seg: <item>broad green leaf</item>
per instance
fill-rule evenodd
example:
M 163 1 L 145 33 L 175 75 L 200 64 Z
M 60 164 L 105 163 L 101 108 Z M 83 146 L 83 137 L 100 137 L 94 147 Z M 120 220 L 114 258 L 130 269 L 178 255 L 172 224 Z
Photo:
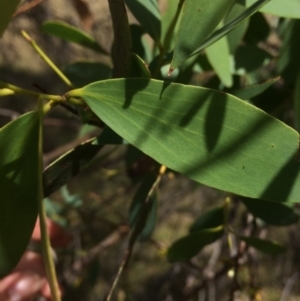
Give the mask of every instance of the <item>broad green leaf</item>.
M 266 6 L 261 9 L 262 12 L 267 13 L 273 14 L 281 17 L 290 18 L 300 18 L 300 2 L 297 0 L 290 0 L 286 1 L 280 0 L 271 0 Z M 258 0 L 238 0 L 238 2 L 248 7 L 250 6 Z
M 186 261 L 199 253 L 201 249 L 208 245 L 212 243 L 223 236 L 224 232 L 223 227 L 217 227 L 217 228 L 201 230 L 192 233 L 176 241 L 169 249 L 167 254 L 168 260 L 172 262 L 179 261 Z
M 101 63 L 89 62 L 78 62 L 73 64 L 69 65 L 64 69 L 64 73 L 71 81 L 76 87 L 81 87 L 93 82 L 105 79 L 111 78 L 112 74 L 112 69 L 107 66 Z
M 227 36 L 230 52 L 232 55 L 241 41 L 248 27 L 249 22 L 249 18 L 247 18 L 238 26 L 230 32 L 229 32 Z M 225 25 L 231 22 L 236 18 L 245 12 L 245 7 L 237 3 L 234 3 L 226 17 L 224 21 Z
M 44 197 L 48 197 L 52 193 L 57 190 L 64 185 L 73 177 L 77 175 L 95 156 L 103 146 L 101 145 L 95 145 L 95 137 L 85 142 L 71 150 L 46 167 L 43 174 Z
M 228 41 L 226 36 L 217 41 L 213 44 L 206 48 L 206 54 L 208 59 L 214 70 L 220 79 L 224 86 L 229 87 L 231 87 L 233 83 L 232 78 L 231 71 L 232 67 L 231 66 L 232 62 Z
M 197 218 L 190 228 L 190 232 L 194 232 L 200 230 L 211 228 L 215 228 L 220 226 L 223 225 L 225 220 L 224 215 L 224 208 L 225 207 L 221 206 L 220 207 L 216 207 L 209 210 L 202 215 Z
M 278 62 L 278 73 L 281 74 L 284 79 L 290 83 L 294 83 L 298 74 L 298 70 L 300 69 L 300 62 L 299 58 L 300 48 L 300 43 L 298 42 L 300 29 L 300 20 L 292 20 L 288 25 L 286 29 L 283 33 L 283 43 L 280 52 Z
M 210 36 L 196 49 L 187 57 L 190 57 L 199 54 L 200 52 L 220 39 L 226 35 L 238 26 L 248 18 L 253 15 L 256 11 L 270 1 L 271 0 L 259 0 L 256 2 L 242 13 L 234 19 L 221 28 L 217 30 Z
M 277 78 L 272 78 L 260 84 L 258 84 L 247 86 L 241 89 L 231 92 L 231 94 L 232 94 L 241 99 L 247 100 L 252 98 L 262 93 L 272 86 L 275 83 L 279 80 L 279 77 L 275 77 Z
M 38 185 L 40 175 L 38 171 L 39 161 L 39 130 L 40 118 L 38 112 L 30 112 L 9 123 L 0 130 L 0 184 L 0 194 L 1 198 L 0 205 L 0 278 L 6 275 L 13 269 L 20 259 L 24 252 L 29 242 L 37 217 L 39 193 Z
M 74 90 L 66 93 L 66 97 L 82 97 L 94 113 L 117 133 L 129 142 L 162 164 L 199 182 L 219 189 L 254 198 L 286 202 L 300 202 L 300 183 L 299 164 L 296 158 L 299 136 L 297 132 L 283 123 L 259 109 L 229 94 L 201 87 L 188 86 L 167 82 L 138 78 L 108 80 L 94 83 L 83 88 Z
M 128 6 L 130 10 L 141 25 L 150 36 L 156 41 L 160 41 L 161 31 L 161 17 L 157 0 L 125 0 L 126 5 Z
M 2 36 L 13 14 L 17 8 L 21 0 L 1 0 L 0 3 L 0 37 Z
M 251 237 L 239 236 L 240 239 L 244 241 L 250 246 L 251 246 L 264 253 L 271 255 L 277 255 L 282 253 L 286 251 L 286 248 L 280 244 L 277 243 L 277 242 L 260 239 L 255 237 Z
M 262 200 L 258 200 L 246 198 L 242 198 L 243 202 L 251 213 L 256 217 L 258 217 L 263 220 L 267 223 L 271 225 L 278 226 L 284 226 L 296 223 L 299 219 L 299 215 L 295 213 L 294 209 L 290 206 L 286 204 L 275 202 Z
M 179 25 L 178 33 L 177 33 L 173 58 L 171 64 L 170 70 L 174 70 L 176 68 L 193 52 L 197 49 L 214 30 L 226 14 L 229 9 L 234 2 L 234 0 L 217 0 L 213 1 L 201 0 L 184 0 L 182 15 Z
M 106 55 L 106 52 L 97 42 L 94 38 L 83 31 L 62 21 L 48 21 L 43 24 L 41 28 L 42 32 L 53 35 L 68 41 L 73 42 L 82 46 L 89 48 L 98 52 L 105 53 Z

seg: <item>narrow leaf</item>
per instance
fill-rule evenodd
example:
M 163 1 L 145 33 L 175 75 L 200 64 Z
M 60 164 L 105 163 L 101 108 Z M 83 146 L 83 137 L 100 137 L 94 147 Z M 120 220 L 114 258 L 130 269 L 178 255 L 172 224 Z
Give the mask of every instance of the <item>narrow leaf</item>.
M 171 70 L 173 70 L 179 66 L 185 59 L 199 47 L 218 25 L 234 2 L 234 0 L 217 0 L 213 1 L 201 0 L 184 0 L 182 15 L 180 22 L 175 44 L 174 55 L 171 64 Z
M 237 27 L 228 33 L 227 37 L 229 45 L 230 51 L 233 54 L 235 50 L 241 41 L 248 27 L 249 22 L 249 18 L 247 17 Z M 245 7 L 237 3 L 234 3 L 234 4 L 231 8 L 224 21 L 225 25 L 231 22 L 246 11 Z
M 240 239 L 244 241 L 250 246 L 251 246 L 264 253 L 271 255 L 277 255 L 282 253 L 286 251 L 286 248 L 283 246 L 277 243 L 277 242 L 260 239 L 255 237 L 251 237 L 239 236 Z
M 127 5 L 135 17 L 139 22 L 146 32 L 156 41 L 160 41 L 161 31 L 161 17 L 157 0 L 125 0 L 126 5 Z
M 272 85 L 278 81 L 280 77 L 275 77 L 277 78 L 272 78 L 260 84 L 251 85 L 238 90 L 236 90 L 230 93 L 241 99 L 247 100 L 252 98 L 262 93 L 272 86 Z
M 211 228 L 215 228 L 220 226 L 224 224 L 224 219 L 225 221 L 224 214 L 224 207 L 222 206 L 220 207 L 216 207 L 209 210 L 199 217 L 195 221 L 190 228 L 190 232 L 194 232 L 200 230 Z
M 3 127 L 0 131 L 0 163 L 1 167 L 0 172 L 0 194 L 1 198 L 0 207 L 0 278 L 6 275 L 13 269 L 20 259 L 24 252 L 29 242 L 37 217 L 39 193 L 39 173 L 36 167 L 39 166 L 39 128 L 40 120 L 38 112 L 30 112 L 22 116 Z
M 44 33 L 50 34 L 71 42 L 73 42 L 82 46 L 89 48 L 98 52 L 105 53 L 106 55 L 106 51 L 101 47 L 100 46 L 94 38 L 83 31 L 62 21 L 48 21 L 43 24 L 41 28 Z
M 267 223 L 271 225 L 278 226 L 284 226 L 292 224 L 297 223 L 299 219 L 299 216 L 292 207 L 286 204 L 275 202 L 262 200 L 258 200 L 246 198 L 241 199 L 250 212 L 256 217 L 258 217 L 263 220 Z
M 1 0 L 0 3 L 0 37 L 2 36 L 13 14 L 17 8 L 21 0 Z
M 227 37 L 223 37 L 207 48 L 206 49 L 206 54 L 208 59 L 214 70 L 220 79 L 224 86 L 229 87 L 231 87 L 233 83 L 232 79 L 231 70 L 232 69 L 231 64 L 232 60 L 231 59 L 229 46 L 228 42 Z
M 283 123 L 259 109 L 229 94 L 201 87 L 189 86 L 154 80 L 134 78 L 135 79 L 119 79 L 96 82 L 85 87 L 68 92 L 65 97 L 82 97 L 94 113 L 117 133 L 129 142 L 162 164 L 199 182 L 219 189 L 254 198 L 286 202 L 296 202 L 300 200 L 300 183 L 299 164 L 296 160 L 299 136 L 297 132 Z
M 286 1 L 278 0 L 273 0 L 264 7 L 259 10 L 263 11 L 261 12 L 273 14 L 281 17 L 290 18 L 300 18 L 300 2 L 297 0 L 290 0 Z M 248 7 L 252 5 L 257 1 L 255 0 L 238 0 L 238 2 Z
M 172 262 L 179 261 L 186 261 L 199 253 L 201 249 L 208 245 L 212 243 L 223 236 L 224 232 L 223 227 L 218 227 L 211 229 L 207 229 L 194 232 L 176 241 L 169 249 L 167 255 L 168 259 Z
M 209 46 L 221 38 L 226 35 L 238 26 L 245 20 L 251 16 L 259 9 L 271 0 L 259 0 L 256 2 L 246 10 L 233 20 L 220 29 L 215 31 L 211 36 L 201 43 L 201 45 L 190 54 L 189 57 L 198 54 L 207 47 Z
M 95 156 L 103 146 L 94 144 L 95 138 L 81 144 L 68 152 L 49 165 L 44 171 L 43 175 L 44 197 L 48 197 L 52 193 L 57 190 L 64 185 L 73 177 L 77 175 Z

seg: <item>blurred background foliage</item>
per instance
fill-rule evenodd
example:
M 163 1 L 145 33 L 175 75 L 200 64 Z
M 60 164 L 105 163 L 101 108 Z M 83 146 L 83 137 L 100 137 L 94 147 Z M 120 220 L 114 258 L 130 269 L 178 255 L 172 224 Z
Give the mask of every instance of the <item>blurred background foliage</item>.
M 131 258 L 120 280 L 112 300 L 210 300 L 300 300 L 299 275 L 300 237 L 298 233 L 298 207 L 263 202 L 259 205 L 253 201 L 203 186 L 167 169 L 152 198 L 145 227 L 140 233 Z M 134 228 L 141 203 L 155 180 L 153 173 L 157 168 L 156 163 L 109 131 L 105 136 L 100 124 L 82 124 L 84 113 L 76 117 L 69 108 L 58 106 L 45 117 L 44 159 L 45 167 L 69 150 L 90 138 L 99 135 L 98 145 L 103 138 L 106 144 L 81 173 L 55 192 L 50 191 L 45 200 L 48 216 L 68 230 L 73 235 L 73 242 L 66 248 L 58 251 L 58 276 L 64 290 L 63 301 L 103 300 L 107 295 L 128 247 L 130 228 Z M 218 69 L 224 62 L 223 51 L 220 47 L 216 55 L 212 48 L 186 61 L 171 77 L 167 77 L 170 60 L 170 51 L 175 44 L 172 36 L 164 58 L 159 58 L 157 47 L 152 38 L 156 32 L 149 32 L 146 25 L 137 16 L 131 1 L 126 1 L 129 7 L 129 17 L 133 39 L 133 49 L 149 66 L 150 70 L 157 78 L 187 84 L 209 87 L 231 93 L 255 105 L 289 125 L 299 130 L 300 99 L 299 20 L 279 17 L 264 13 L 256 13 L 228 35 L 229 55 L 229 66 Z M 36 1 L 22 1 L 20 8 L 27 8 L 17 12 L 0 43 L 0 75 L 2 80 L 28 88 L 58 94 L 64 93 L 68 89 L 34 52 L 30 46 L 20 35 L 20 30 L 26 30 L 73 82 L 78 87 L 112 76 L 112 61 L 110 55 L 113 38 L 110 14 L 106 1 L 60 0 Z M 17 96 L 0 98 L 0 122 L 1 126 L 35 107 L 36 100 Z M 85 47 L 54 36 L 54 28 L 42 24 L 53 20 L 65 22 L 90 34 L 96 40 Z M 159 1 L 162 24 L 162 36 L 167 37 L 167 30 L 177 9 L 178 1 Z M 193 238 L 199 230 L 215 228 L 224 224 L 224 220 L 238 235 L 208 236 L 207 241 Z M 236 2 L 225 19 L 225 24 L 244 10 L 243 6 Z M 266 245 L 258 241 L 248 239 L 244 236 L 278 241 L 281 245 Z M 178 260 L 182 247 L 183 253 L 196 255 L 185 261 Z M 158 70 L 155 63 L 158 59 L 164 59 L 163 67 Z M 225 68 L 229 68 L 231 81 L 221 72 Z M 193 248 L 198 243 L 195 254 Z M 184 236 L 187 241 L 180 241 Z

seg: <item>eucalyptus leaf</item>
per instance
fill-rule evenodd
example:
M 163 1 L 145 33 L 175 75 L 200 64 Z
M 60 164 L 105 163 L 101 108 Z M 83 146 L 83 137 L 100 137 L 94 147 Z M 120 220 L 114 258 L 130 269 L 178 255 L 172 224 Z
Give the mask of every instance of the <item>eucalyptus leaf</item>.
M 257 108 L 229 94 L 201 87 L 188 86 L 155 80 L 137 78 L 108 80 L 93 83 L 83 88 L 71 91 L 65 94 L 66 98 L 73 97 L 80 97 L 84 99 L 93 112 L 119 135 L 160 163 L 201 183 L 226 191 L 253 198 L 286 202 L 300 202 L 300 183 L 299 164 L 296 159 L 299 136 L 297 132 L 280 121 Z
M 31 112 L 24 115 L 4 126 L 0 131 L 0 163 L 1 167 L 0 172 L 0 193 L 1 197 L 0 208 L 0 278 L 8 274 L 17 264 L 24 252 L 28 244 L 37 218 L 38 204 L 40 193 L 39 189 L 40 173 L 38 169 L 39 164 L 39 145 L 40 135 L 39 131 L 40 117 L 38 112 Z
M 167 257 L 170 262 L 181 261 L 186 261 L 190 259 L 201 251 L 201 249 L 208 245 L 212 243 L 223 236 L 224 232 L 223 227 L 217 227 L 217 228 L 201 230 L 193 232 L 190 234 L 176 241 L 168 250 Z
M 244 241 L 249 245 L 262 252 L 269 255 L 277 255 L 282 253 L 286 251 L 286 248 L 278 243 L 272 241 L 260 239 L 255 237 L 251 237 L 239 236 L 240 239 Z
M 179 27 L 175 42 L 174 55 L 171 64 L 170 70 L 174 70 L 176 68 L 192 53 L 197 49 L 214 30 L 226 14 L 234 2 L 234 0 L 217 0 L 213 1 L 201 0 L 184 0 L 182 15 L 179 25 Z
M 41 28 L 42 32 L 56 36 L 63 39 L 80 45 L 89 48 L 98 52 L 106 54 L 107 53 L 97 42 L 94 38 L 78 28 L 75 27 L 65 22 L 59 21 L 48 21 L 43 24 Z
M 13 14 L 17 8 L 21 1 L 22 0 L 1 0 L 0 3 L 0 37 L 2 36 L 7 26 L 10 21 Z
M 298 222 L 300 216 L 295 212 L 294 208 L 286 204 L 282 203 L 275 202 L 262 200 L 258 200 L 246 198 L 242 198 L 243 202 L 251 213 L 256 217 L 258 217 L 263 220 L 267 223 L 271 225 L 278 226 L 284 226 L 293 224 Z

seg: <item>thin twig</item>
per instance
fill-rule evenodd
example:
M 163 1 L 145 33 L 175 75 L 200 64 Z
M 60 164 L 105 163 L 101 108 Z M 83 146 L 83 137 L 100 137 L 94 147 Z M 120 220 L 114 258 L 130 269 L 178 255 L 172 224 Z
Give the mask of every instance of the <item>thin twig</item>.
M 125 267 L 126 267 L 131 257 L 134 245 L 140 233 L 143 228 L 146 221 L 147 209 L 147 205 L 149 202 L 151 197 L 158 185 L 161 180 L 162 176 L 165 172 L 166 170 L 166 166 L 162 165 L 160 169 L 157 177 L 155 181 L 149 191 L 142 207 L 140 210 L 139 216 L 136 225 L 133 230 L 129 240 L 127 249 L 126 250 L 119 268 L 110 290 L 106 299 L 106 301 L 110 301 L 113 293 Z
M 74 88 L 73 84 L 54 63 L 39 46 L 32 37 L 28 36 L 30 35 L 23 30 L 21 32 L 26 41 L 30 43 L 33 48 L 40 56 L 45 62 L 60 78 L 65 84 L 71 88 Z
M 15 17 L 20 14 L 24 13 L 40 4 L 46 0 L 34 0 L 32 1 L 31 1 L 27 3 L 26 3 L 20 7 L 18 9 L 13 15 L 13 17 Z

